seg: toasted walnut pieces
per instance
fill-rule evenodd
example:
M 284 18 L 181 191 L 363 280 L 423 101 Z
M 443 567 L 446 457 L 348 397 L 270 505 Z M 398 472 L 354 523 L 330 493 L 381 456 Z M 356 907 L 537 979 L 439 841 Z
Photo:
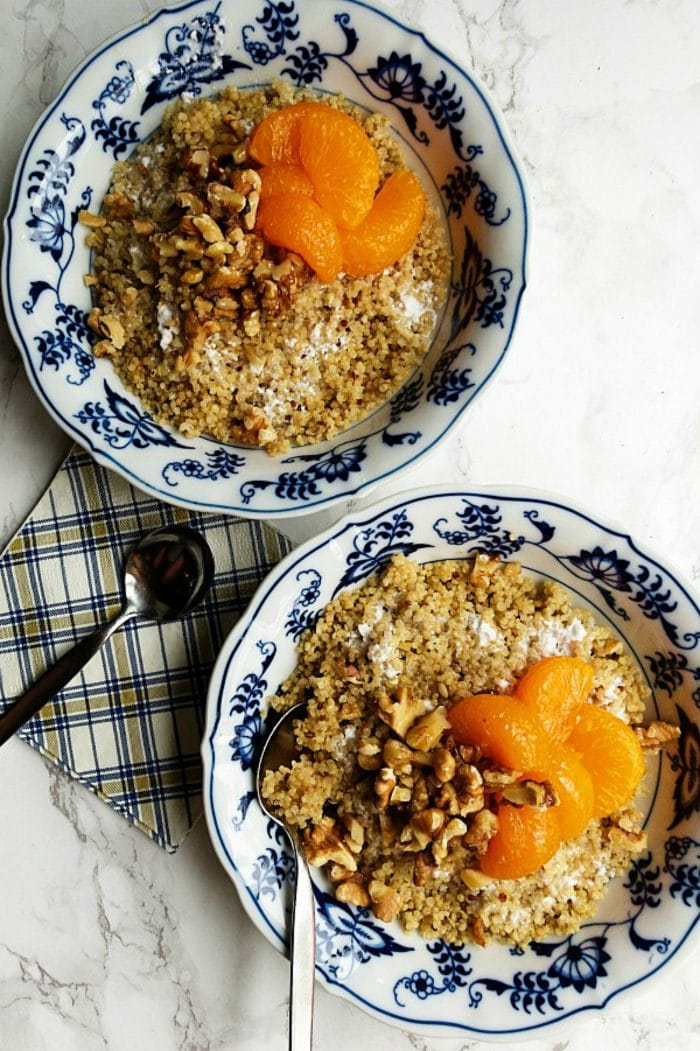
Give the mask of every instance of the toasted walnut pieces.
M 680 736 L 680 727 L 657 721 L 652 721 L 648 727 L 636 727 L 635 731 L 643 751 L 648 754 L 654 754 L 661 750 L 672 750 L 676 745 Z
M 204 434 L 218 441 L 255 445 L 275 455 L 294 445 L 311 445 L 333 437 L 391 399 L 428 351 L 434 324 L 449 283 L 450 261 L 442 224 L 434 208 L 426 218 L 413 248 L 385 272 L 358 279 L 343 274 L 330 284 L 322 284 L 299 255 L 265 241 L 256 227 L 263 179 L 247 152 L 252 129 L 270 113 L 301 100 L 292 85 L 279 82 L 261 89 L 224 88 L 219 95 L 171 104 L 159 129 L 116 166 L 100 213 L 80 210 L 93 271 L 84 278 L 103 316 L 116 317 L 125 331 L 122 346 L 109 334 L 95 330 L 95 355 L 109 358 L 116 374 L 158 422 L 171 425 L 188 437 Z M 327 99 L 329 106 L 351 113 L 366 129 L 381 160 L 383 178 L 404 165 L 401 150 L 391 135 L 387 120 L 362 113 L 341 98 Z M 128 303 L 123 296 L 128 287 L 135 295 Z
M 301 830 L 312 861 L 322 867 L 339 901 L 366 909 L 382 920 L 398 917 L 405 928 L 431 938 L 485 944 L 489 937 L 523 946 L 533 939 L 571 934 L 593 913 L 611 878 L 625 871 L 646 845 L 639 814 L 631 803 L 605 820 L 593 820 L 580 836 L 563 844 L 555 856 L 534 874 L 515 880 L 495 880 L 481 871 L 481 861 L 498 829 L 497 809 L 504 806 L 552 807 L 558 802 L 551 785 L 527 772 L 500 767 L 474 746 L 455 742 L 446 717 L 452 700 L 469 693 L 500 692 L 538 658 L 538 632 L 551 636 L 553 624 L 563 634 L 576 618 L 577 651 L 595 666 L 594 697 L 608 696 L 614 687 L 627 720 L 633 725 L 641 721 L 646 691 L 630 658 L 586 612 L 572 609 L 567 595 L 556 585 L 528 581 L 515 563 L 501 564 L 491 558 L 419 566 L 399 556 L 379 575 L 333 599 L 299 643 L 299 662 L 275 702 L 281 709 L 305 699 L 310 716 L 297 727 L 297 741 L 304 754 L 287 779 L 270 787 L 286 817 Z M 646 751 L 672 746 L 678 732 L 662 722 L 635 728 Z M 501 635 L 502 643 L 477 646 L 470 626 L 483 615 Z M 399 668 L 398 676 L 381 673 L 372 657 L 380 639 L 387 669 Z

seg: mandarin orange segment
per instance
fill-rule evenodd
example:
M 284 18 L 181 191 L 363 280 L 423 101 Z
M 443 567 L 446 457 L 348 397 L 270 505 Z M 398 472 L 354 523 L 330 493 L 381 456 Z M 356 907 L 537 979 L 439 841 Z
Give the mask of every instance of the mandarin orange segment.
M 477 745 L 486 756 L 505 767 L 523 772 L 537 771 L 547 769 L 549 760 L 549 741 L 543 728 L 518 699 L 510 696 L 492 695 L 476 695 L 462 698 L 449 710 L 448 717 L 456 740 L 460 743 Z
M 519 681 L 515 689 L 515 696 L 523 700 L 537 717 L 554 740 L 560 742 L 564 740 L 570 731 L 571 713 L 578 704 L 586 700 L 591 690 L 593 679 L 593 666 L 577 657 L 556 656 L 542 659 L 532 666 Z
M 498 879 L 515 879 L 534 872 L 547 862 L 556 852 L 560 844 L 560 834 L 558 822 L 552 808 L 542 809 L 526 805 L 521 807 L 502 805 L 497 810 L 498 830 L 489 842 L 487 850 L 480 862 L 481 871 L 486 875 Z
M 314 109 L 305 110 L 298 124 L 299 160 L 313 183 L 316 200 L 330 214 L 341 229 L 352 230 L 360 224 L 372 207 L 379 180 L 379 169 L 377 153 L 365 131 L 358 122 L 348 115 L 332 108 L 321 105 Z
M 290 165 L 279 165 L 277 166 L 266 166 L 260 169 L 259 173 L 262 179 L 261 194 L 261 200 L 277 195 L 296 194 L 313 197 L 314 193 L 313 185 L 308 176 L 300 166 Z
M 303 114 L 316 108 L 326 110 L 330 108 L 319 103 L 303 102 L 274 111 L 262 120 L 256 127 L 251 136 L 248 148 L 249 156 L 262 165 L 299 165 L 299 122 Z
M 342 231 L 342 242 L 343 269 L 346 273 L 356 276 L 363 276 L 381 271 L 395 262 L 412 247 L 425 215 L 425 196 L 419 181 L 413 173 L 408 171 L 397 171 L 389 177 L 377 195 L 367 217 L 352 231 Z
M 274 196 L 260 202 L 256 223 L 267 240 L 273 244 L 294 251 L 304 259 L 322 281 L 331 282 L 340 271 L 341 261 L 340 239 L 334 222 L 311 197 L 291 193 L 283 196 Z
M 558 821 L 562 841 L 574 839 L 584 831 L 593 816 L 594 808 L 594 788 L 590 774 L 576 754 L 568 748 L 562 748 L 556 753 L 548 772 L 548 778 L 556 794 L 558 802 L 553 811 Z
M 606 817 L 618 810 L 631 799 L 640 783 L 645 771 L 645 761 L 638 739 L 630 727 L 619 718 L 591 703 L 582 703 L 573 711 L 573 728 L 566 742 L 567 748 L 577 753 L 591 777 L 594 790 L 593 816 L 597 818 Z

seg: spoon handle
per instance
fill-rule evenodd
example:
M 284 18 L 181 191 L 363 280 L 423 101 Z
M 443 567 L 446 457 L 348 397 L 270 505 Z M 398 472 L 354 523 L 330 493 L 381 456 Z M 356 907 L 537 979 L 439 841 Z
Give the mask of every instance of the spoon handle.
M 36 682 L 0 716 L 0 746 L 6 742 L 23 724 L 35 714 L 78 673 L 87 662 L 94 656 L 111 634 L 136 613 L 134 608 L 127 605 L 113 620 L 77 643 L 44 672 Z
M 289 1051 L 309 1051 L 312 1046 L 312 1028 L 315 968 L 315 909 L 312 883 L 307 862 L 300 847 L 296 850 L 296 877 L 291 920 L 289 1033 Z

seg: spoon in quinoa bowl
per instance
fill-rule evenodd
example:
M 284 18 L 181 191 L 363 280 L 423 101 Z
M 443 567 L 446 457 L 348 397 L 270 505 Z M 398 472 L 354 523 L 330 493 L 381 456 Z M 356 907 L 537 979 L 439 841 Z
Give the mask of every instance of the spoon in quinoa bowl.
M 306 705 L 301 703 L 287 710 L 277 722 L 263 743 L 256 769 L 256 789 L 258 802 L 266 815 L 286 832 L 292 848 L 295 867 L 295 878 L 289 933 L 290 981 L 289 1008 L 289 1051 L 311 1048 L 312 1039 L 315 951 L 315 915 L 313 889 L 307 861 L 299 843 L 297 835 L 286 822 L 269 809 L 262 791 L 266 775 L 291 766 L 299 752 L 294 734 L 294 723 L 306 716 Z

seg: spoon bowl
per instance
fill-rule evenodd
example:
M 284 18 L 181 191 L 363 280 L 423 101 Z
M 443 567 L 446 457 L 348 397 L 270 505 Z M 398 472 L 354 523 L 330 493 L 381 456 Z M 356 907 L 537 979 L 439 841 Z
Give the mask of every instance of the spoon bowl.
M 142 538 L 125 562 L 123 586 L 125 601 L 123 608 L 113 620 L 76 644 L 59 658 L 33 685 L 0 716 L 0 745 L 36 713 L 78 673 L 116 630 L 133 617 L 140 616 L 153 620 L 171 620 L 189 611 L 203 598 L 211 583 L 214 573 L 214 561 L 209 546 L 201 535 L 185 526 L 174 525 L 153 531 Z
M 306 705 L 302 702 L 288 709 L 275 724 L 264 741 L 257 761 L 255 783 L 258 802 L 265 814 L 285 831 L 291 843 L 295 865 L 295 881 L 290 922 L 289 947 L 290 969 L 289 1022 L 289 1051 L 308 1051 L 312 1045 L 313 1001 L 315 961 L 315 909 L 312 883 L 307 862 L 295 832 L 270 810 L 261 790 L 266 773 L 290 766 L 298 754 L 293 724 L 306 716 Z
M 135 609 L 137 614 L 155 620 L 171 620 L 186 613 L 199 603 L 208 589 L 214 574 L 214 562 L 209 546 L 197 532 L 185 526 L 174 526 L 154 531 L 141 539 L 126 561 L 124 573 L 124 591 L 127 603 Z

